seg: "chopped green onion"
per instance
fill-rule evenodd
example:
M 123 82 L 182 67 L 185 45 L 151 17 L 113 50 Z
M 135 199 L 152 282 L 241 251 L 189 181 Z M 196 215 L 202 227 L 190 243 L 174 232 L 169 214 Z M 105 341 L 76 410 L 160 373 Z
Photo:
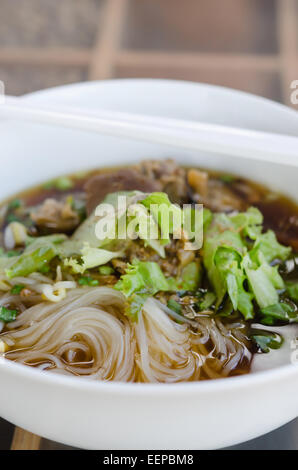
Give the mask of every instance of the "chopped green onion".
M 49 265 L 45 265 L 43 266 L 39 269 L 39 271 L 40 273 L 45 274 L 49 273 L 50 269 L 50 266 Z
M 235 177 L 232 175 L 226 174 L 222 174 L 224 175 L 221 175 L 219 179 L 223 182 L 228 184 L 233 182 L 234 180 L 235 182 Z
M 114 269 L 112 267 L 108 266 L 100 266 L 99 269 L 99 273 L 102 275 L 112 275 L 110 274 L 114 273 Z
M 22 204 L 22 201 L 19 199 L 14 199 L 16 200 L 12 200 L 8 205 L 8 207 L 10 210 L 14 210 L 20 208 Z
M 7 323 L 14 321 L 16 319 L 18 312 L 19 311 L 15 310 L 9 309 L 3 306 L 1 307 L 0 308 L 0 321 Z
M 177 301 L 173 299 L 169 299 L 168 304 L 167 302 L 167 307 L 179 314 L 183 313 L 182 312 L 182 307 Z
M 60 177 L 62 178 L 58 178 L 55 182 L 55 187 L 60 190 L 64 191 L 65 190 L 71 189 L 73 187 L 73 183 L 71 179 L 67 177 Z
M 10 213 L 12 214 L 8 214 L 6 218 L 6 222 L 8 223 L 15 222 L 20 222 L 21 220 L 20 218 L 15 215 L 16 214 Z
M 42 188 L 45 190 L 50 190 L 54 188 L 55 186 L 54 182 L 52 181 L 51 181 L 44 183 L 42 186 Z
M 13 286 L 10 292 L 15 295 L 19 295 L 21 291 L 22 291 L 25 286 L 21 284 Z
M 9 258 L 16 256 L 19 256 L 20 255 L 20 251 L 16 250 L 10 250 L 6 252 L 3 254 Z
M 204 294 L 203 299 L 198 302 L 197 304 L 201 312 L 202 311 L 207 310 L 215 303 L 216 299 L 216 295 L 212 292 L 209 291 Z
M 71 179 L 68 177 L 64 176 L 59 178 L 58 179 L 47 182 L 41 187 L 46 190 L 57 189 L 62 191 L 70 189 L 73 187 L 73 183 Z
M 81 276 L 83 277 L 79 278 L 78 283 L 79 285 L 96 286 L 99 284 L 99 281 L 95 279 L 91 278 L 93 277 Z

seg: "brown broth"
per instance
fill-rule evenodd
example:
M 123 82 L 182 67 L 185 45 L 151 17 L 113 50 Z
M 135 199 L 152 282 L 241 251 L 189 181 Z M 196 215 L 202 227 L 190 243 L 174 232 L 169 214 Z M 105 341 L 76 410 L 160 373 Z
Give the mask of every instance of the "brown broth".
M 235 196 L 241 200 L 245 211 L 250 206 L 256 206 L 262 213 L 264 217 L 264 228 L 273 230 L 276 234 L 279 241 L 284 244 L 292 247 L 295 252 L 298 251 L 298 204 L 291 199 L 281 194 L 273 192 L 268 188 L 264 186 L 240 177 L 216 171 L 204 170 L 208 172 L 210 179 L 221 181 L 226 178 L 231 178 L 230 182 L 222 182 L 223 188 L 228 187 Z M 52 198 L 60 200 L 68 195 L 81 196 L 84 192 L 84 186 L 87 180 L 91 177 L 98 174 L 109 173 L 121 167 L 111 167 L 109 168 L 97 169 L 78 174 L 66 175 L 73 183 L 72 189 L 62 190 L 54 188 L 46 189 L 47 183 L 30 188 L 13 196 L 1 205 L 7 204 L 15 199 L 20 199 L 29 207 L 38 205 L 48 198 Z
M 211 180 L 221 181 L 222 188 L 227 188 L 240 200 L 244 210 L 251 206 L 257 207 L 262 213 L 264 217 L 264 229 L 271 229 L 275 232 L 280 243 L 291 246 L 294 252 L 298 252 L 298 204 L 286 196 L 273 192 L 268 188 L 264 186 L 234 175 L 227 175 L 223 172 L 218 172 L 206 170 Z M 94 175 L 112 172 L 120 168 L 115 167 L 92 170 L 80 175 L 76 174 L 67 176 L 72 182 L 73 186 L 67 190 L 62 190 L 42 184 L 19 193 L 10 198 L 1 205 L 3 206 L 19 198 L 27 207 L 32 207 L 41 204 L 45 199 L 50 198 L 60 200 L 70 195 L 77 197 L 82 198 L 84 194 L 84 186 L 87 180 Z M 247 372 L 251 368 L 249 363 L 245 358 L 240 367 L 236 370 L 232 371 L 232 375 L 236 375 Z M 287 344 L 289 338 L 294 338 L 297 333 L 298 336 L 298 328 L 296 325 L 295 333 L 293 328 L 289 327 L 285 330 Z M 291 279 L 298 279 L 298 270 L 291 273 Z M 2 226 L 5 227 L 5 220 Z M 190 202 L 192 202 L 190 195 Z

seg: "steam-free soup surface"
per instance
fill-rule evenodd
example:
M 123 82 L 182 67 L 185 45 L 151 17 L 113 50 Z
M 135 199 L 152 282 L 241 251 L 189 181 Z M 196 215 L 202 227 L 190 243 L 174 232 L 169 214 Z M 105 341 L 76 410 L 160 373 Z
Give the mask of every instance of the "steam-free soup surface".
M 294 202 L 272 190 L 233 175 L 194 168 L 184 168 L 169 160 L 165 161 L 142 161 L 136 166 L 96 170 L 69 176 L 63 176 L 17 195 L 2 204 L 1 212 L 0 303 L 0 351 L 6 358 L 48 371 L 103 380 L 154 382 L 174 382 L 217 378 L 240 374 L 289 362 L 291 357 L 290 342 L 297 334 L 298 274 L 295 253 L 298 247 L 298 208 Z M 128 210 L 121 215 L 135 227 L 135 240 L 118 238 L 100 240 L 95 237 L 95 226 L 99 219 L 94 210 L 103 203 L 111 203 L 119 210 L 115 201 L 119 192 L 126 200 Z M 174 203 L 183 216 L 183 204 L 191 204 L 192 217 L 201 210 L 201 225 L 194 228 L 203 231 L 204 241 L 201 247 L 189 250 L 186 243 L 195 244 L 181 216 L 181 237 L 177 239 L 173 229 L 165 237 L 162 204 L 172 211 Z M 155 224 L 158 236 L 154 241 L 142 229 L 142 219 Z M 203 203 L 203 209 L 195 205 Z

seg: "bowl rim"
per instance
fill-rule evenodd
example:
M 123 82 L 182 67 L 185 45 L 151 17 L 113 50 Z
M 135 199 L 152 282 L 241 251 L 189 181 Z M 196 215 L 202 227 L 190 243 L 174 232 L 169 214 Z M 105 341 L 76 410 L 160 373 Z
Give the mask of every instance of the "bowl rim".
M 16 363 L 5 358 L 0 358 L 0 370 L 24 379 L 31 379 L 42 384 L 57 385 L 77 390 L 92 391 L 102 391 L 118 395 L 140 395 L 158 395 L 175 396 L 196 394 L 200 392 L 209 393 L 223 391 L 228 391 L 235 388 L 240 389 L 255 385 L 263 385 L 284 379 L 297 373 L 298 369 L 296 364 L 290 364 L 279 366 L 269 370 L 259 371 L 238 376 L 199 381 L 171 383 L 142 383 L 107 381 L 98 381 L 82 377 L 68 376 L 39 370 L 22 364 Z M 110 85 L 121 86 L 121 84 L 166 85 L 170 83 L 180 86 L 196 89 L 214 90 L 223 93 L 243 97 L 258 104 L 264 104 L 289 115 L 292 119 L 298 119 L 297 111 L 267 98 L 231 88 L 204 83 L 180 80 L 141 78 L 128 78 L 76 83 L 53 87 L 28 93 L 19 98 L 25 100 L 49 98 L 57 96 L 59 100 L 65 91 L 70 94 L 78 88 L 82 91 L 100 86 Z
M 298 119 L 298 115 L 297 111 L 282 103 L 270 99 L 263 96 L 225 86 L 221 86 L 202 82 L 197 82 L 184 80 L 153 78 L 111 78 L 113 79 L 97 80 L 72 83 L 64 85 L 60 85 L 38 90 L 21 95 L 19 98 L 26 100 L 45 99 L 53 97 L 58 94 L 58 101 L 60 98 L 62 93 L 71 93 L 76 90 L 80 89 L 82 91 L 107 85 L 112 86 L 118 86 L 122 84 L 135 85 L 133 84 L 154 85 L 163 85 L 172 84 L 185 87 L 217 91 L 218 92 L 242 97 L 259 104 L 263 104 L 270 107 L 288 114 L 292 119 Z
M 0 364 L 0 373 L 4 371 L 17 376 L 21 379 L 31 379 L 44 385 L 57 385 L 73 389 L 93 392 L 100 391 L 107 393 L 126 395 L 143 394 L 165 395 L 170 398 L 170 396 L 190 395 L 199 393 L 200 391 L 205 394 L 218 393 L 219 389 L 224 392 L 234 389 L 242 390 L 248 386 L 261 386 L 271 383 L 278 382 L 298 374 L 298 365 L 290 364 L 281 366 L 268 370 L 245 374 L 238 376 L 199 381 L 171 383 L 143 383 L 93 380 L 88 378 L 64 375 L 53 372 L 42 371 L 22 364 L 17 363 L 1 357 Z

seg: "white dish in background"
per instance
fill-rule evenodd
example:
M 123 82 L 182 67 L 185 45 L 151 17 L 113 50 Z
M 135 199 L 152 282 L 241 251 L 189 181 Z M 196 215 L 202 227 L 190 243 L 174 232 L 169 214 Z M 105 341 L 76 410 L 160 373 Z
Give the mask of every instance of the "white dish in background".
M 165 385 L 104 383 L 42 372 L 4 360 L 0 360 L 0 416 L 40 436 L 77 447 L 98 449 L 194 449 L 217 448 L 232 445 L 258 436 L 286 423 L 298 415 L 298 368 L 290 363 L 291 347 L 285 357 L 286 364 L 275 369 L 240 377 L 204 382 Z M 282 164 L 270 164 L 195 152 L 177 150 L 164 146 L 137 142 L 87 133 L 7 121 L 0 126 L 2 168 L 1 173 L 0 200 L 29 186 L 62 174 L 95 167 L 126 164 L 145 158 L 162 158 L 171 156 L 183 164 L 215 168 L 247 177 L 281 191 L 298 200 L 297 183 L 298 169 Z M 47 104 L 56 103 L 94 108 L 100 108 L 196 120 L 267 131 L 298 135 L 298 116 L 295 112 L 267 100 L 232 90 L 205 85 L 163 80 L 120 80 L 122 81 L 96 82 L 62 87 L 29 95 L 22 99 Z

